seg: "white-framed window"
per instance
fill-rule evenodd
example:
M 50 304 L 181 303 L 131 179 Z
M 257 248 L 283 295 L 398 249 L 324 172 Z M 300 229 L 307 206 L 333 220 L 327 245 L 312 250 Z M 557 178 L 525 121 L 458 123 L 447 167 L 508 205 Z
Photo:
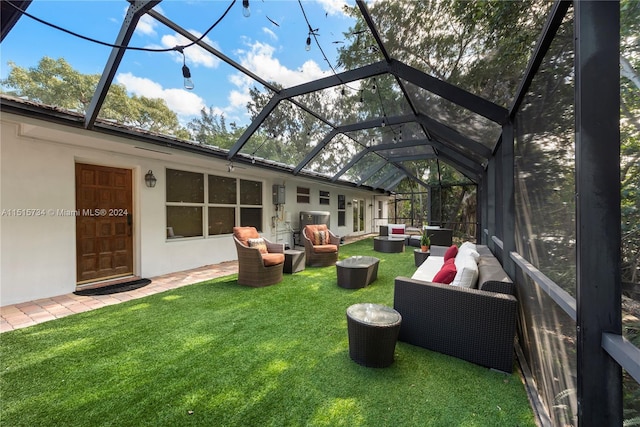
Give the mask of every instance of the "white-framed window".
M 231 234 L 235 225 L 248 226 L 253 226 L 262 231 L 262 182 L 172 169 L 166 169 L 166 204 L 167 238 L 212 236 L 216 235 Z

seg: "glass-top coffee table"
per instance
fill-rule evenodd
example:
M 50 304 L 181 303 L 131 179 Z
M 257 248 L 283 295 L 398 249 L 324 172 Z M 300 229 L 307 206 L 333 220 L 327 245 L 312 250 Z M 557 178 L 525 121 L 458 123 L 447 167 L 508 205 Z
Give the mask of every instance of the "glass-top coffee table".
M 353 256 L 340 261 L 336 262 L 337 276 L 337 283 L 339 287 L 350 289 L 361 288 L 365 287 L 377 279 L 377 275 L 379 259 L 371 256 Z
M 377 304 L 369 303 L 358 303 L 347 308 L 347 320 L 349 343 L 349 355 L 358 364 L 369 367 L 386 367 L 392 364 L 394 360 L 395 347 L 400 328 L 402 318 L 400 314 L 392 308 Z

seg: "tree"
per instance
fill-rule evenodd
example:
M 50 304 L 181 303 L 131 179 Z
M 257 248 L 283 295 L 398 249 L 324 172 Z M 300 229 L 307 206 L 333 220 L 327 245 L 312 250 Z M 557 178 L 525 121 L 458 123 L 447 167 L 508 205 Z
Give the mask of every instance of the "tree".
M 7 63 L 11 69 L 7 78 L 1 82 L 3 86 L 14 89 L 7 93 L 45 104 L 85 113 L 89 107 L 95 90 L 100 80 L 100 74 L 85 75 L 76 71 L 62 58 L 55 60 L 44 56 L 35 67 L 26 69 L 11 62 Z M 189 137 L 188 132 L 180 126 L 177 115 L 169 109 L 164 100 L 128 95 L 124 86 L 120 84 L 111 84 L 100 112 L 99 118 L 114 120 L 124 125 L 133 126 L 153 132 L 173 135 L 185 139 Z
M 195 140 L 203 144 L 215 146 L 224 149 L 230 149 L 245 131 L 246 127 L 238 127 L 233 121 L 228 128 L 224 114 L 215 113 L 214 108 L 209 106 L 209 109 L 203 108 L 200 113 L 200 117 L 192 119 L 186 126 L 192 134 Z

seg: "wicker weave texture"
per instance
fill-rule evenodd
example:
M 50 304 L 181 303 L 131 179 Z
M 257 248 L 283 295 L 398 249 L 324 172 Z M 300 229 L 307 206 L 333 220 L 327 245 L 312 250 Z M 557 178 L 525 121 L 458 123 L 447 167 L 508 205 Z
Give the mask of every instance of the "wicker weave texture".
M 376 326 L 364 323 L 352 318 L 347 313 L 347 320 L 349 343 L 349 354 L 352 360 L 361 365 L 367 367 L 382 368 L 387 367 L 394 362 L 395 345 L 397 341 L 401 323 L 400 320 L 396 323 L 386 326 Z
M 343 288 L 350 289 L 362 288 L 367 286 L 377 279 L 377 275 L 379 263 L 379 259 L 373 257 L 352 257 L 336 263 L 337 277 L 337 285 Z M 361 259 L 366 258 L 367 263 L 356 264 L 349 261 L 357 260 L 357 258 Z
M 237 249 L 238 259 L 238 284 L 253 287 L 262 287 L 271 285 L 282 282 L 284 262 L 276 265 L 265 267 L 260 253 L 258 249 L 245 246 L 234 236 L 233 237 Z M 281 244 L 275 244 L 265 239 L 268 251 L 272 253 L 284 253 L 284 246 Z
M 320 267 L 335 265 L 338 259 L 338 255 L 340 242 L 340 238 L 329 230 L 327 229 L 330 239 L 330 243 L 336 246 L 336 252 L 315 252 L 313 243 L 306 234 L 306 226 L 301 235 L 305 250 L 306 265 Z
M 504 372 L 512 372 L 517 309 L 517 299 L 512 295 L 497 293 L 420 281 L 402 277 L 395 279 L 394 300 L 394 307 L 402 316 L 403 320 L 399 335 L 399 340 Z

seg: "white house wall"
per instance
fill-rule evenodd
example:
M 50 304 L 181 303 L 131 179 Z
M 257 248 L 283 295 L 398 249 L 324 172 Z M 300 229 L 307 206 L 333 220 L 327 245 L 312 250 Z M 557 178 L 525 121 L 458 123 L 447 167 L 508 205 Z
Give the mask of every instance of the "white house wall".
M 230 235 L 170 240 L 166 239 L 165 172 L 167 168 L 222 175 L 228 175 L 227 162 L 199 155 L 10 114 L 3 113 L 0 122 L 0 212 L 0 306 L 70 293 L 76 290 L 76 241 L 75 216 L 68 213 L 75 211 L 75 163 L 86 163 L 133 170 L 134 242 L 134 275 L 149 277 L 237 259 L 235 248 Z M 353 222 L 351 206 L 346 207 L 346 227 L 337 227 L 337 194 L 344 194 L 347 201 L 355 199 L 365 200 L 365 232 L 373 231 L 374 193 L 338 186 L 333 186 L 237 164 L 232 176 L 263 182 L 263 234 L 271 240 L 293 244 L 291 230 L 297 230 L 299 211 L 329 211 L 331 215 L 331 229 L 337 234 L 343 236 L 352 234 Z M 283 184 L 286 188 L 286 203 L 276 212 L 272 199 L 272 184 Z M 296 186 L 310 188 L 310 203 L 298 205 L 296 201 Z M 158 180 L 155 189 L 144 186 L 144 174 L 151 169 Z M 330 191 L 330 205 L 319 205 L 319 190 Z

